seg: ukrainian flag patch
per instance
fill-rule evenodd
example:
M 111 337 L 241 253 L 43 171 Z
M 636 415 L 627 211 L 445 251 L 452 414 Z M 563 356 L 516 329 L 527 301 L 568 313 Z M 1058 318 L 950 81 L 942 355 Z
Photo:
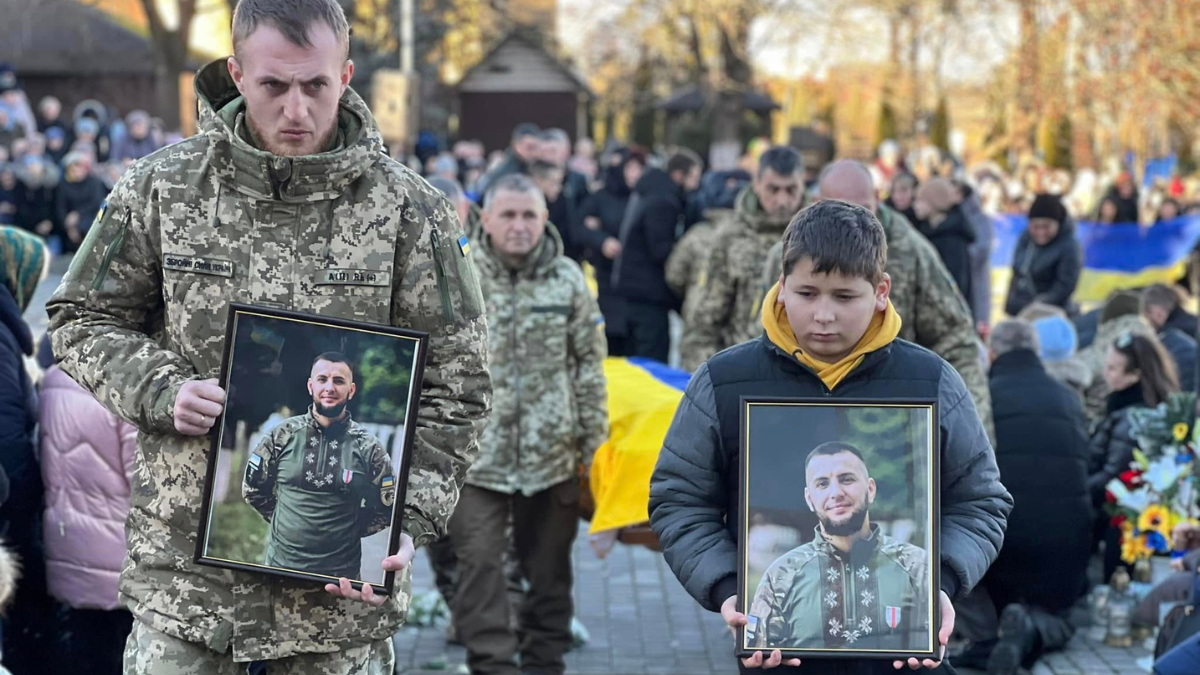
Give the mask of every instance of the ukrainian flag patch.
M 251 453 L 248 462 L 250 466 L 256 469 L 260 468 L 262 460 L 261 456 L 256 453 Z
M 391 488 L 394 484 L 394 478 L 391 476 L 385 476 L 382 480 L 381 487 L 386 488 Z
M 458 245 L 463 256 L 469 255 L 470 250 L 470 246 L 468 238 L 465 234 L 464 236 L 460 237 L 458 241 Z

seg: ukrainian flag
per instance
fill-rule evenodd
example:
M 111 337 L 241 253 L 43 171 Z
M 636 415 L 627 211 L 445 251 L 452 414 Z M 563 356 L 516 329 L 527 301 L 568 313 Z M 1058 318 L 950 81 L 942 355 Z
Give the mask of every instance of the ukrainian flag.
M 1156 283 L 1172 283 L 1184 274 L 1189 254 L 1200 239 L 1200 214 L 1194 214 L 1146 227 L 1130 223 L 1109 225 L 1086 221 L 1078 222 L 1076 236 L 1083 246 L 1084 269 L 1074 296 L 1076 301 L 1084 305 L 1102 302 L 1114 291 L 1142 287 Z M 1028 220 L 1025 216 L 1003 215 L 992 218 L 995 225 L 995 243 L 991 257 L 993 285 L 993 305 L 1002 316 L 1017 241 L 1026 228 Z
M 610 432 L 608 440 L 595 453 L 590 476 L 590 486 L 595 504 L 589 532 L 594 533 L 642 524 L 648 521 L 649 482 L 666 434 L 690 377 L 688 373 L 648 359 L 612 357 L 606 360 L 604 365 L 607 383 Z

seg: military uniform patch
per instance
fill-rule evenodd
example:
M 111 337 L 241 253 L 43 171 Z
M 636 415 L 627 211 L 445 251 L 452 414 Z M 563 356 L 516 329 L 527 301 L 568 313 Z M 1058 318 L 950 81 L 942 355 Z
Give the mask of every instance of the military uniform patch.
M 256 469 L 261 468 L 261 464 L 262 460 L 261 456 L 256 453 L 251 453 L 249 460 L 249 465 Z
M 395 503 L 395 484 L 393 476 L 386 476 L 382 479 L 381 488 L 381 501 L 385 506 L 390 507 Z
M 470 251 L 470 246 L 468 237 L 465 235 L 460 237 L 458 241 L 458 245 L 463 256 L 467 256 Z
M 108 203 L 107 199 L 103 201 L 90 227 L 95 227 L 101 220 L 104 216 L 106 212 L 108 207 Z

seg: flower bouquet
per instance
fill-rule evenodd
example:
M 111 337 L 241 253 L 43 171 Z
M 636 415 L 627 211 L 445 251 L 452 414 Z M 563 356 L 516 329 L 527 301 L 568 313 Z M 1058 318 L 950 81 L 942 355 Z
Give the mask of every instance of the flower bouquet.
M 1106 485 L 1107 510 L 1113 526 L 1121 530 L 1121 559 L 1131 565 L 1157 554 L 1171 553 L 1173 557 L 1180 557 L 1186 552 L 1173 549 L 1171 542 L 1173 529 L 1183 523 L 1197 523 L 1200 518 L 1200 477 L 1197 473 L 1196 449 L 1200 443 L 1200 425 L 1195 424 L 1196 394 L 1187 392 L 1172 395 L 1167 401 L 1152 409 L 1140 408 L 1129 411 L 1131 434 L 1137 445 L 1130 468 Z

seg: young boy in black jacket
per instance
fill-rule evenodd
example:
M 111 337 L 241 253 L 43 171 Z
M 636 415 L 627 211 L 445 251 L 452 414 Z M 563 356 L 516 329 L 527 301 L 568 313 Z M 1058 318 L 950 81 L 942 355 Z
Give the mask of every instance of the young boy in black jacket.
M 826 199 L 804 210 L 792 221 L 784 236 L 784 268 L 780 280 L 763 301 L 764 336 L 716 354 L 693 375 L 668 433 L 650 484 L 650 521 L 669 565 L 689 593 L 706 609 L 719 612 L 732 629 L 747 625 L 747 616 L 737 611 L 739 435 L 740 396 L 891 398 L 937 398 L 941 444 L 941 626 L 938 638 L 944 649 L 955 625 L 952 600 L 968 592 L 982 577 L 999 552 L 1012 499 L 1000 482 L 993 451 L 962 379 L 952 367 L 934 353 L 897 338 L 901 321 L 888 299 L 890 280 L 885 273 L 886 243 L 883 228 L 872 213 L 855 205 Z M 806 660 L 802 674 L 867 674 L 922 667 L 954 672 L 941 661 Z M 800 666 L 800 659 L 784 659 L 777 649 L 741 660 L 742 669 Z

